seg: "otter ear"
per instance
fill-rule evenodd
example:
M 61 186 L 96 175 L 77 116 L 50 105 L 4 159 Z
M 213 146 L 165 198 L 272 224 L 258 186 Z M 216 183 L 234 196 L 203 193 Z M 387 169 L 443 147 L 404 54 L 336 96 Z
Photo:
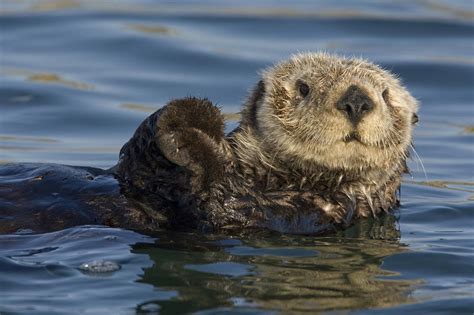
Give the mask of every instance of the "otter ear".
M 257 111 L 260 103 L 264 96 L 265 92 L 265 85 L 263 81 L 264 80 L 260 80 L 254 88 L 252 92 L 248 98 L 246 103 L 242 112 L 242 124 L 257 126 Z
M 388 106 L 390 104 L 389 95 L 389 89 L 387 88 L 383 91 L 382 95 L 383 99 Z
M 418 123 L 419 119 L 417 114 L 415 113 L 414 112 L 412 116 L 412 120 L 411 122 L 413 125 L 417 123 Z
M 259 80 L 259 81 L 253 90 L 251 95 L 249 99 L 249 103 L 253 104 L 253 106 L 257 106 L 257 103 L 263 98 L 265 91 L 265 85 L 263 81 L 264 80 Z

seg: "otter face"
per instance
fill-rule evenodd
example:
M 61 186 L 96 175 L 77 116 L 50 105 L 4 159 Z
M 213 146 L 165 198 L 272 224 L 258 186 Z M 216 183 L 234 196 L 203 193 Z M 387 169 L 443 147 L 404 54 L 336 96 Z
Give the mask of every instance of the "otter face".
M 309 163 L 326 168 L 359 171 L 370 169 L 393 168 L 405 160 L 412 137 L 413 122 L 416 117 L 417 103 L 393 75 L 375 65 L 360 59 L 347 59 L 326 54 L 319 53 L 298 55 L 265 71 L 262 76 L 264 83 L 259 85 L 265 90 L 256 93 L 262 95 L 255 110 L 257 124 L 264 140 L 283 159 L 290 159 L 295 163 L 300 162 L 302 167 Z

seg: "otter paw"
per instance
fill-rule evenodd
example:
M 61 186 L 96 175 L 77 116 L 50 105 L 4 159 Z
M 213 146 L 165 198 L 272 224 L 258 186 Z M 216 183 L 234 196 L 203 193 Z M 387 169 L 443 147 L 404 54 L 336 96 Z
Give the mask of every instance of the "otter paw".
M 164 156 L 171 162 L 192 171 L 192 176 L 191 180 L 194 191 L 200 191 L 208 189 L 212 184 L 222 180 L 224 171 L 224 158 L 220 150 L 219 144 L 205 133 L 198 129 L 192 128 L 186 128 L 184 129 L 167 132 L 160 132 L 158 135 L 158 144 Z
M 212 104 L 209 100 L 190 97 L 181 99 L 173 100 L 164 107 L 156 123 L 160 134 L 166 134 L 189 128 L 199 130 L 208 136 L 216 142 L 220 142 L 224 137 L 224 122 L 223 117 L 219 109 Z

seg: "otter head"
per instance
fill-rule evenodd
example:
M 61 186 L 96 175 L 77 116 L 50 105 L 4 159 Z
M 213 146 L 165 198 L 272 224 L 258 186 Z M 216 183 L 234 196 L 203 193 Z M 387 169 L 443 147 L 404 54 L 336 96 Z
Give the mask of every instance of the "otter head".
M 413 125 L 417 120 L 417 102 L 400 83 L 395 76 L 375 65 L 360 59 L 349 59 L 322 53 L 297 55 L 286 61 L 264 71 L 261 80 L 248 102 L 243 121 L 256 126 L 264 145 L 282 160 L 286 160 L 303 168 L 314 166 L 321 168 L 341 171 L 345 173 L 355 172 L 360 174 L 369 170 L 384 170 L 399 169 L 404 162 L 411 142 Z

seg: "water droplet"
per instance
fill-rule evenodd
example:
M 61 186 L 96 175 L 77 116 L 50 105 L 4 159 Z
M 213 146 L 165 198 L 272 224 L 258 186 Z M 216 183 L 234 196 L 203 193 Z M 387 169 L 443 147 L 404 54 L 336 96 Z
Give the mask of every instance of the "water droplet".
M 89 262 L 81 264 L 79 268 L 82 271 L 90 273 L 108 273 L 117 271 L 121 269 L 121 265 L 111 261 L 97 260 L 95 261 Z

